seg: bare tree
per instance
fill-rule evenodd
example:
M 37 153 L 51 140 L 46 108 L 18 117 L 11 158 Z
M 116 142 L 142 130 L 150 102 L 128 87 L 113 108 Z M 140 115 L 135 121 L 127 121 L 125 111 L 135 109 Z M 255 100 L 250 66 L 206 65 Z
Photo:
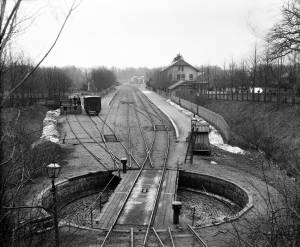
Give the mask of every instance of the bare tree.
M 19 115 L 18 113 L 15 119 L 6 123 L 5 123 L 1 117 L 1 127 L 7 127 L 7 131 L 0 131 L 0 141 L 1 149 L 6 146 L 7 153 L 1 153 L 0 174 L 0 235 L 1 243 L 5 244 L 4 240 L 9 237 L 11 226 L 11 213 L 4 208 L 12 206 L 16 202 L 15 198 L 20 194 L 20 190 L 26 181 L 30 180 L 32 175 L 31 170 L 26 162 L 26 151 L 30 146 L 28 142 L 28 135 L 24 131 L 24 126 L 19 121 Z M 3 75 L 8 72 L 6 70 L 10 52 L 10 42 L 14 41 L 14 36 L 20 26 L 20 22 L 18 19 L 18 13 L 20 12 L 21 4 L 24 0 L 17 0 L 13 1 L 1 0 L 0 3 L 0 85 L 2 85 L 3 79 Z M 51 51 L 56 44 L 72 12 L 78 5 L 76 0 L 73 0 L 72 4 L 56 37 L 48 50 L 34 67 L 26 67 L 30 70 L 21 78 L 18 78 L 18 82 L 11 88 L 7 95 L 6 94 L 3 98 L 1 94 L 1 111 L 5 102 L 9 97 L 13 93 L 25 83 L 38 68 Z M 14 185 L 13 190 L 11 185 Z
M 0 55 L 1 63 L 0 65 L 2 69 L 0 69 L 0 81 L 2 76 L 3 70 L 3 65 L 5 64 L 4 59 L 4 52 L 6 48 L 8 42 L 11 38 L 15 31 L 17 27 L 17 16 L 22 0 L 18 0 L 15 4 L 11 10 L 7 8 L 6 0 L 1 1 L 0 9 Z M 56 44 L 69 18 L 74 10 L 78 5 L 76 0 L 74 0 L 55 39 L 50 47 L 37 64 L 25 75 L 23 79 L 18 82 L 15 87 L 10 90 L 6 96 L 2 98 L 1 108 L 5 102 L 12 93 L 18 89 L 21 85 L 25 83 L 28 79 L 37 69 L 40 65 L 46 58 L 52 50 Z
M 289 0 L 289 2 L 283 6 L 282 11 L 282 15 L 283 17 L 281 21 L 272 28 L 267 38 L 271 43 L 272 48 L 271 55 L 273 59 L 280 57 L 285 56 L 294 52 L 300 52 L 300 0 Z

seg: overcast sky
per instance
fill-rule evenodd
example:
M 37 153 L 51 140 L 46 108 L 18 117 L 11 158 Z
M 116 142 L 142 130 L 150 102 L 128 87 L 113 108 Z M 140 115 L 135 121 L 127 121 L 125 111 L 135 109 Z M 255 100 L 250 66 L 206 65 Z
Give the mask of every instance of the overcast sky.
M 262 43 L 263 35 L 280 17 L 280 8 L 284 1 L 279 0 L 129 0 L 82 0 L 80 5 L 72 15 L 58 43 L 43 65 L 53 65 L 58 66 L 73 65 L 83 67 L 99 66 L 136 67 L 156 67 L 168 65 L 177 53 L 181 53 L 186 61 L 194 65 L 211 64 L 223 65 L 224 61 L 228 62 L 232 60 L 237 61 L 249 55 L 254 46 L 255 42 Z M 71 1 L 67 0 L 35 0 L 22 3 L 22 14 L 28 17 L 33 16 L 32 23 L 23 33 L 19 35 L 15 47 L 22 51 L 34 61 L 37 61 L 48 48 L 55 37 L 66 13 Z

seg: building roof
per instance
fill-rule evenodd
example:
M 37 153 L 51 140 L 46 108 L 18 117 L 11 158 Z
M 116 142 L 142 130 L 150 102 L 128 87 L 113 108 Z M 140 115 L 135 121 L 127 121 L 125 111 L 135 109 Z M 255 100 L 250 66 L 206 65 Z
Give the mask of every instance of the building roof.
M 179 81 L 169 86 L 168 89 L 171 90 L 184 83 L 186 81 L 182 80 L 180 81 Z
M 181 80 L 177 82 L 176 82 L 168 87 L 169 90 L 171 90 L 177 87 L 186 84 L 184 85 L 191 84 L 206 84 L 209 82 L 203 81 L 193 81 L 185 80 Z
M 165 71 L 170 68 L 176 66 L 187 66 L 191 67 L 198 72 L 199 72 L 199 70 L 185 61 L 183 58 L 182 58 L 178 59 L 178 60 L 174 62 L 170 65 L 162 70 L 163 71 Z

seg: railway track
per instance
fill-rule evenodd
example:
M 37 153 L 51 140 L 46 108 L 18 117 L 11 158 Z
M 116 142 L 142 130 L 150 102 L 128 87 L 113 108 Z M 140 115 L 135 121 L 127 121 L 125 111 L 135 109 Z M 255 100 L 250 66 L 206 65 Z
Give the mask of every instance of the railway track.
M 126 147 L 121 141 L 119 136 L 105 120 L 99 116 L 97 116 L 93 117 L 99 119 L 102 123 L 102 124 L 106 126 L 112 135 L 113 134 L 117 139 L 117 141 L 125 151 L 129 158 L 130 157 L 132 159 L 137 167 L 140 168 L 140 164 L 138 162 L 132 154 L 132 152 L 126 148 Z
M 137 183 L 142 176 L 147 163 L 147 161 L 151 162 L 151 155 L 155 141 L 155 137 L 156 133 L 153 119 L 149 118 L 147 119 L 151 122 L 154 132 L 151 144 L 148 144 L 142 129 L 141 122 L 138 115 L 135 110 L 141 135 L 145 137 L 143 137 L 146 151 L 146 156 L 137 175 L 134 180 L 129 190 L 126 195 L 121 207 L 117 213 L 117 216 L 113 222 L 106 235 L 101 245 L 101 246 L 105 246 L 108 242 L 109 239 L 113 232 L 114 228 L 118 225 L 118 221 Z M 151 209 L 151 213 L 148 221 L 146 225 L 144 225 L 145 233 L 141 245 L 145 246 L 148 240 L 151 230 L 152 230 L 157 239 L 158 242 L 163 245 L 158 235 L 153 227 L 153 225 L 157 209 L 161 191 L 166 172 L 168 155 L 169 153 L 169 133 L 167 133 L 168 137 L 168 140 L 163 162 L 163 167 L 156 190 L 154 201 Z M 133 230 L 131 230 L 131 235 L 132 233 L 131 239 L 132 241 L 131 246 L 134 246 Z M 144 103 L 144 110 L 146 110 L 146 107 Z
M 109 154 L 113 163 L 115 168 L 118 169 L 120 169 L 120 166 L 118 165 L 116 160 L 120 160 L 109 148 L 106 143 L 102 133 L 101 133 L 99 129 L 95 123 L 91 118 L 92 117 L 88 116 L 91 121 L 91 122 L 97 130 L 99 135 L 101 136 L 102 143 L 101 143 L 94 137 L 93 136 L 88 130 L 88 128 L 84 126 L 77 115 L 74 115 L 77 121 L 82 129 L 89 137 L 91 139 L 102 149 Z
M 71 131 L 75 138 L 82 147 L 97 161 L 97 163 L 101 165 L 104 169 L 105 170 L 109 170 L 109 167 L 102 162 L 100 158 L 91 151 L 84 142 L 81 141 L 81 138 L 79 138 L 71 124 L 69 120 L 69 118 L 67 114 L 66 117 L 66 121 Z
M 98 131 L 101 136 L 101 142 L 94 138 L 93 134 L 83 125 L 77 117 L 75 117 L 89 138 L 100 145 L 103 150 L 111 155 L 111 158 L 117 162 L 120 158 L 109 149 L 104 137 L 104 133 L 115 135 L 126 154 L 128 158 L 130 167 L 131 162 L 139 168 L 138 174 L 134 175 L 134 180 L 128 191 L 126 191 L 126 197 L 122 200 L 122 205 L 115 214 L 116 215 L 103 240 L 100 246 L 117 246 L 110 242 L 119 240 L 113 236 L 116 234 L 130 234 L 130 246 L 145 246 L 149 244 L 157 246 L 183 246 L 179 239 L 176 239 L 176 233 L 169 227 L 167 232 L 158 231 L 153 227 L 161 195 L 163 183 L 166 175 L 170 143 L 170 136 L 168 127 L 158 136 L 157 125 L 167 126 L 163 113 L 153 105 L 151 101 L 139 91 L 132 91 L 131 94 L 135 99 L 136 104 L 125 104 L 127 116 L 126 120 L 127 130 L 127 147 L 122 142 L 118 131 L 116 118 L 111 118 L 112 122 L 108 122 L 108 116 L 102 118 L 101 116 L 89 117 L 90 121 Z M 124 216 L 124 212 L 131 198 L 136 185 L 144 179 L 145 174 L 150 171 L 156 171 L 159 176 L 158 184 L 155 187 L 155 197 L 149 211 L 150 216 L 144 218 L 148 220 L 145 225 L 135 225 L 123 223 L 119 220 Z M 138 130 L 140 134 L 140 139 L 143 139 L 145 152 L 142 162 L 138 162 L 134 156 L 132 151 L 134 147 L 132 139 L 139 138 L 138 136 L 133 136 L 131 124 L 134 120 L 137 124 Z M 192 227 L 188 226 L 189 235 L 202 247 L 208 246 Z M 73 134 L 80 144 L 86 149 L 85 143 L 81 141 L 73 130 L 67 118 L 67 121 Z M 156 147 L 162 139 L 165 139 L 164 146 L 164 150 L 160 147 Z M 151 127 L 151 131 L 146 132 L 147 128 L 150 122 Z M 121 110 L 119 102 L 117 109 Z M 111 108 L 107 114 L 111 114 Z M 96 202 L 101 195 L 96 198 Z M 159 162 L 163 165 L 158 166 Z M 102 129 L 98 127 L 102 125 Z M 91 208 L 95 204 L 91 204 Z M 163 157 L 161 154 L 163 151 Z

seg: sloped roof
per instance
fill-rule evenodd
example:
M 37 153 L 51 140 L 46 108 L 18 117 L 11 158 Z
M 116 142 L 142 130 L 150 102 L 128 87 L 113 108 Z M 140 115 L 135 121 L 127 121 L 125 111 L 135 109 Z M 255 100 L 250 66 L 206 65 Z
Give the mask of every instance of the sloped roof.
M 174 62 L 170 65 L 162 70 L 163 71 L 165 71 L 170 68 L 176 66 L 187 66 L 191 67 L 198 72 L 199 72 L 199 70 L 185 61 L 183 58 L 180 59 Z
M 169 90 L 171 90 L 177 87 L 186 84 L 184 85 L 193 84 L 191 85 L 200 84 L 208 84 L 208 82 L 206 81 L 193 81 L 185 80 L 181 80 L 177 82 L 176 82 L 168 87 Z
M 186 80 L 183 80 L 179 81 L 169 86 L 168 89 L 171 90 L 184 83 L 185 81 Z

